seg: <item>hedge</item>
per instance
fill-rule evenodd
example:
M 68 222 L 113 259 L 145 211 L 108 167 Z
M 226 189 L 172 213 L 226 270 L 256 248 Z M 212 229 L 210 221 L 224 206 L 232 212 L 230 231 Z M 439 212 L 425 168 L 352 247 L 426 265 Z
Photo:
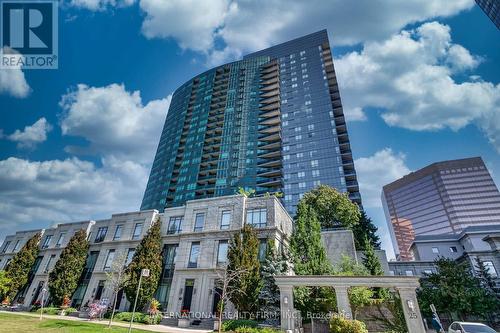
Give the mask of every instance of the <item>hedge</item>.
M 142 323 L 147 324 L 158 324 L 160 323 L 162 319 L 162 315 L 160 314 L 153 316 L 148 315 L 150 314 L 145 314 L 138 312 L 134 314 L 134 322 Z M 120 312 L 116 313 L 113 319 L 119 321 L 131 322 L 130 321 L 132 316 L 132 312 Z
M 58 307 L 45 307 L 43 308 L 43 312 L 44 314 L 53 315 L 58 315 L 61 313 L 62 309 Z M 71 307 L 64 310 L 64 314 L 67 315 L 77 311 L 77 309 Z M 41 312 L 41 308 L 36 309 L 36 313 L 40 314 Z

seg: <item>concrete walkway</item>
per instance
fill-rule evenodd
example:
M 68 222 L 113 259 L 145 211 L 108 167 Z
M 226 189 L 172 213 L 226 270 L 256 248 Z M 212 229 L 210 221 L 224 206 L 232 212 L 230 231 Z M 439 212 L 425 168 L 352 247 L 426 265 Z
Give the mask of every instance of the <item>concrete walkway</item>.
M 142 330 L 154 332 L 175 333 L 204 333 L 213 332 L 208 330 L 186 329 L 161 325 L 153 325 L 137 324 L 133 324 L 131 328 Z M 53 319 L 74 321 L 78 321 L 96 324 L 104 325 L 108 325 L 109 321 L 107 320 L 88 320 L 88 319 L 69 316 L 52 315 L 48 315 L 44 314 L 43 317 L 45 319 Z M 38 318 L 41 316 L 39 314 L 23 312 L 4 311 L 0 311 L 0 313 L 4 313 L 23 316 L 34 317 Z M 115 327 L 129 327 L 129 323 L 124 322 L 120 321 L 113 321 L 112 326 Z

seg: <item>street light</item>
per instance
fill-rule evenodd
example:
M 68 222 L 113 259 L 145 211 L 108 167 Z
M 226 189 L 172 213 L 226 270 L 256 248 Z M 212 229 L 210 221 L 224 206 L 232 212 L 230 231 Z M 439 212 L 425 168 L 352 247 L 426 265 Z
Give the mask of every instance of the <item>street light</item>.
M 43 288 L 42 291 L 41 303 L 41 307 L 40 320 L 44 319 L 43 318 L 43 314 L 44 298 L 45 294 L 47 291 L 47 289 L 45 288 Z
M 133 310 L 129 327 L 128 333 L 130 333 L 132 328 L 132 324 L 134 319 L 135 312 L 138 299 L 138 297 L 143 276 L 145 277 L 149 277 L 150 273 L 150 270 L 148 269 L 142 269 L 141 272 L 139 280 L 134 303 Z

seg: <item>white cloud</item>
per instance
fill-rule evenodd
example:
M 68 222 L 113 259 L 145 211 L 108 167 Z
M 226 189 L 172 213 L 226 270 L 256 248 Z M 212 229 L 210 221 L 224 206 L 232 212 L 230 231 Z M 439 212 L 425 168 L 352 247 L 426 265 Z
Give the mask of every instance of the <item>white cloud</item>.
M 23 71 L 19 65 L 14 67 L 10 67 L 7 69 L 0 69 L 0 94 L 4 93 L 10 95 L 14 97 L 21 98 L 27 97 L 31 91 L 31 89 L 27 82 Z M 0 49 L 0 54 L 4 53 L 4 49 Z M 9 52 L 13 52 L 9 48 Z
M 61 98 L 61 126 L 63 134 L 77 136 L 85 139 L 91 144 L 87 147 L 70 147 L 66 151 L 90 153 L 98 162 L 86 161 L 76 157 L 60 160 L 34 161 L 12 157 L 0 161 L 0 235 L 4 235 L 20 228 L 49 226 L 55 222 L 66 222 L 107 217 L 113 213 L 139 210 L 154 154 L 169 105 L 170 97 L 151 101 L 143 106 L 139 91 L 128 92 L 123 85 L 113 84 L 103 87 L 91 87 L 81 84 Z
M 171 96 L 158 100 L 153 100 L 143 106 L 140 91 L 128 92 L 123 85 L 113 84 L 103 87 L 90 87 L 80 83 L 74 91 L 69 92 L 62 97 L 60 104 L 64 111 L 61 117 L 61 127 L 63 135 L 82 136 L 91 143 L 88 147 L 74 146 L 67 147 L 67 152 L 79 153 L 96 154 L 131 160 L 141 163 L 151 163 L 156 148 L 163 123 L 169 107 Z
M 498 116 L 500 112 L 500 85 L 482 81 L 475 78 L 470 81 L 457 82 L 452 75 L 476 68 L 481 59 L 459 45 L 452 43 L 449 27 L 436 22 L 429 22 L 411 31 L 403 31 L 384 41 L 366 43 L 360 52 L 351 52 L 337 59 L 336 64 L 337 75 L 342 93 L 344 107 L 348 118 L 359 119 L 360 110 L 370 107 L 382 108 L 382 117 L 387 124 L 414 130 L 436 130 L 447 128 L 458 130 L 470 124 L 476 124 L 484 131 L 492 143 L 499 149 L 500 123 Z
M 138 210 L 149 169 L 132 161 L 121 161 L 111 158 L 102 160 L 102 167 L 96 167 L 93 163 L 74 158 L 63 160 L 54 160 L 39 162 L 11 157 L 0 162 L 0 235 L 11 233 L 13 228 L 23 229 L 22 225 L 35 222 L 39 227 L 48 226 L 54 222 L 68 222 L 88 219 L 98 217 L 105 217 L 112 213 Z
M 13 133 L 5 137 L 10 140 L 18 143 L 18 148 L 34 148 L 38 144 L 43 142 L 47 140 L 47 133 L 52 130 L 52 125 L 43 117 L 30 126 L 26 126 L 23 130 L 17 130 Z
M 395 153 L 389 148 L 384 148 L 371 156 L 359 158 L 355 160 L 355 164 L 361 193 L 362 193 L 363 205 L 368 208 L 381 207 L 381 199 L 382 187 L 411 172 L 405 162 L 405 155 L 401 153 Z
M 335 45 L 351 45 L 368 41 L 384 39 L 398 32 L 408 24 L 425 21 L 434 18 L 454 15 L 463 10 L 471 8 L 475 2 L 471 0 L 461 0 L 451 1 L 443 0 L 431 1 L 421 0 L 391 1 L 387 0 L 375 2 L 368 0 L 346 2 L 342 0 L 324 1 L 320 0 L 304 1 L 263 1 L 240 1 L 218 0 L 209 2 L 140 0 L 141 9 L 147 14 L 143 26 L 143 33 L 148 37 L 174 38 L 182 48 L 186 48 L 207 53 L 210 57 L 209 61 L 211 65 L 233 59 L 244 53 L 253 51 L 315 31 L 327 28 Z M 221 47 L 214 47 L 219 38 Z
M 70 0 L 69 5 L 74 7 L 87 9 L 93 11 L 102 11 L 108 8 L 113 7 L 126 7 L 132 5 L 136 0 Z
M 142 28 L 143 34 L 149 38 L 175 38 L 183 49 L 187 48 L 198 51 L 207 51 L 213 47 L 216 30 L 220 28 L 224 21 L 225 16 L 231 9 L 229 0 L 200 1 L 194 0 L 172 0 L 168 1 L 148 0 L 140 0 L 140 8 L 146 13 Z

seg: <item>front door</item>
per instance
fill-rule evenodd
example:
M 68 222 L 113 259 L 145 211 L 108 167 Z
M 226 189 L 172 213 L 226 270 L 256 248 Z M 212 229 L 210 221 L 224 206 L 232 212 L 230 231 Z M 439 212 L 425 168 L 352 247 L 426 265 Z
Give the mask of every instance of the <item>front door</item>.
M 190 312 L 191 310 L 191 305 L 193 293 L 194 285 L 194 279 L 186 279 L 185 284 L 184 292 L 183 303 L 181 311 L 184 312 Z
M 217 315 L 219 308 L 218 310 L 218 305 L 221 299 L 222 289 L 216 287 L 215 289 L 214 287 L 214 295 L 213 302 L 212 313 L 215 315 Z
M 31 305 L 34 305 L 36 301 L 37 301 L 41 291 L 44 285 L 44 281 L 40 281 L 33 297 L 31 301 Z
M 98 285 L 94 299 L 96 300 L 100 300 L 102 296 L 102 294 L 104 290 L 104 286 L 105 282 L 104 280 L 100 280 L 98 284 Z
M 122 298 L 123 296 L 124 290 L 123 288 L 119 290 L 117 294 L 115 309 L 118 310 L 120 307 Z

